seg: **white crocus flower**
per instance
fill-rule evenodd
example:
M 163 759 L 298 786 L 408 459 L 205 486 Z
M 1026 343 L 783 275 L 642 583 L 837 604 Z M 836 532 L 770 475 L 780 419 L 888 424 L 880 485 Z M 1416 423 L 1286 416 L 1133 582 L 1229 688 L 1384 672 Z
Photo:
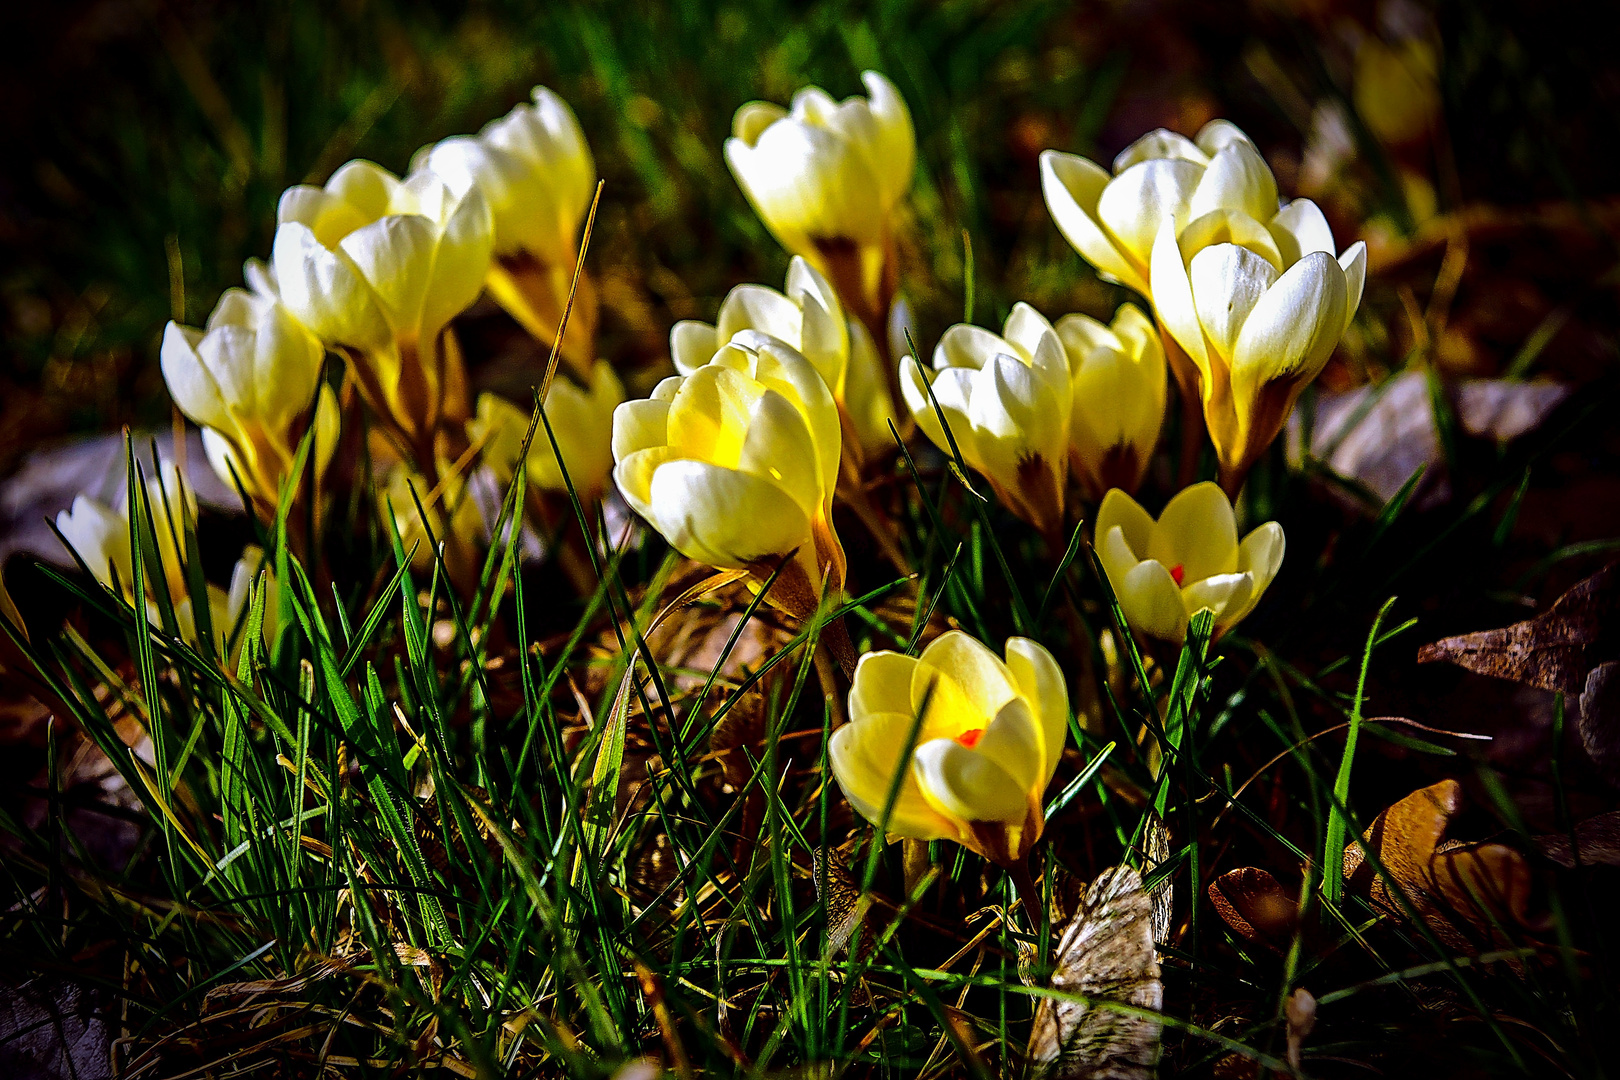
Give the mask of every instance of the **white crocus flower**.
M 1235 209 L 1264 222 L 1277 211 L 1278 187 L 1268 165 L 1244 132 L 1226 120 L 1215 120 L 1204 126 L 1193 140 L 1161 128 L 1142 137 L 1115 157 L 1112 172 L 1081 156 L 1046 149 L 1040 156 L 1042 188 L 1049 211 L 1066 239 L 1102 275 L 1153 299 L 1149 271 L 1152 248 L 1165 223 L 1183 224 L 1213 210 Z
M 262 518 L 274 517 L 281 483 L 291 470 L 307 423 L 315 423 L 316 435 L 312 452 L 317 472 L 323 472 L 335 448 L 339 420 L 335 395 L 320 381 L 325 352 L 320 341 L 281 304 L 263 267 L 250 261 L 247 270 L 252 290 L 231 288 L 222 295 L 203 331 L 169 322 L 162 342 L 161 367 L 170 393 L 183 413 L 202 427 L 202 440 L 211 465 L 227 485 L 241 484 Z
M 582 225 L 598 179 L 593 159 L 575 114 L 561 97 L 545 87 L 534 87 L 531 104 L 521 104 L 474 135 L 449 138 L 423 151 L 416 161 L 440 177 L 458 194 L 477 188 L 493 214 L 494 256 L 487 282 L 491 295 L 537 338 L 549 345 L 555 340 L 572 281 Z M 582 275 L 562 352 L 582 377 L 588 377 L 593 359 L 597 304 L 594 284 Z
M 804 257 L 838 286 L 846 302 L 856 307 L 869 326 L 881 326 L 894 292 L 893 217 L 912 180 L 916 156 L 915 136 L 908 108 L 893 84 L 878 72 L 862 74 L 870 98 L 852 97 L 840 103 L 816 86 L 798 90 L 789 110 L 768 102 L 751 102 L 738 110 L 724 151 L 729 166 L 760 218 L 788 251 Z
M 1154 297 L 1161 324 L 1197 367 L 1205 419 L 1229 490 L 1233 488 L 1281 429 L 1299 394 L 1327 362 L 1359 306 L 1366 270 L 1366 248 L 1359 241 L 1337 256 L 1331 229 L 1315 203 L 1297 199 L 1263 221 L 1237 211 L 1214 211 L 1193 220 L 1178 231 L 1166 223 L 1155 242 L 1152 261 Z
M 544 408 L 571 482 L 582 501 L 588 504 L 601 494 L 614 463 L 611 448 L 614 410 L 624 399 L 624 387 L 609 363 L 598 360 L 589 388 L 582 388 L 561 375 L 553 381 Z M 472 440 L 483 440 L 483 458 L 503 485 L 512 479 L 532 414 L 493 394 L 485 393 L 478 398 L 477 413 L 467 429 Z M 537 423 L 526 460 L 528 483 L 541 490 L 566 493 L 567 484 L 545 427 Z
M 1216 484 L 1204 481 L 1181 491 L 1168 503 L 1157 521 L 1123 491 L 1110 490 L 1099 508 L 1095 530 L 1098 557 L 1131 627 L 1150 636 L 1177 643 L 1184 639 L 1192 616 L 1205 609 L 1214 611 L 1214 636 L 1224 634 L 1252 611 L 1282 565 L 1285 547 L 1282 526 L 1271 521 L 1254 530 L 1239 543 L 1231 502 Z
M 626 501 L 680 552 L 709 566 L 750 570 L 758 580 L 768 577 L 778 557 L 792 556 L 766 599 L 797 616 L 811 615 L 826 591 L 842 591 L 847 562 L 832 522 L 831 505 L 839 470 L 842 438 L 837 406 L 823 378 L 802 354 L 784 342 L 755 331 L 742 331 L 691 374 L 664 379 L 649 400 L 628 401 L 616 409 L 613 434 L 614 478 Z
M 935 400 L 966 463 L 984 475 L 1007 507 L 1050 538 L 1057 535 L 1063 524 L 1064 491 L 1069 453 L 1072 395 L 1068 359 L 1054 327 L 1029 304 L 1017 303 L 1010 314 L 1000 336 L 971 324 L 957 324 L 945 332 L 933 353 L 932 402 L 917 365 L 910 356 L 902 361 L 902 393 L 916 423 L 938 447 L 950 453 L 950 443 L 934 407 Z
M 679 321 L 671 331 L 671 353 L 677 371 L 687 376 L 711 359 L 717 350 L 743 330 L 755 331 L 781 340 L 800 352 L 821 375 L 853 426 L 858 445 L 851 448 L 858 454 L 873 453 L 892 443 L 886 423 L 894 415 L 879 357 L 863 324 L 847 316 L 833 286 L 803 258 L 797 255 L 791 261 L 783 292 L 752 283 L 735 287 L 723 301 L 715 325 L 692 320 Z
M 493 233 L 491 210 L 476 187 L 457 194 L 432 172 L 418 171 L 403 181 L 372 163 L 357 160 L 340 168 L 323 189 L 301 184 L 283 193 L 272 257 L 284 305 L 327 344 L 344 352 L 369 403 L 424 449 L 443 418 L 466 416 L 465 375 L 457 348 L 441 339 L 450 320 L 478 298 L 490 264 Z
M 1067 355 L 1073 391 L 1071 423 L 1071 463 L 1095 501 L 1113 487 L 1135 492 L 1149 464 L 1162 427 L 1167 393 L 1166 360 L 1156 327 L 1137 307 L 1126 303 L 1119 308 L 1110 326 L 1082 314 L 1071 314 L 1059 320 L 1054 327 Z

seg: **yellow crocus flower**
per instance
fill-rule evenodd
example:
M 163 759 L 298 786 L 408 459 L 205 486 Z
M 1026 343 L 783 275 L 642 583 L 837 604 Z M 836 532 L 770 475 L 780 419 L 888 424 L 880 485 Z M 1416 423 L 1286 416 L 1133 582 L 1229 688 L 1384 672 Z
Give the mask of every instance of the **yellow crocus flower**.
M 1239 543 L 1232 504 L 1218 485 L 1206 481 L 1188 487 L 1171 499 L 1157 521 L 1123 490 L 1109 490 L 1099 509 L 1095 526 L 1096 548 L 1102 567 L 1131 627 L 1147 635 L 1173 642 L 1184 640 L 1192 616 L 1207 608 L 1215 613 L 1214 636 L 1223 635 L 1252 611 L 1280 568 L 1285 549 L 1283 529 L 1275 521 L 1259 526 Z
M 583 503 L 588 504 L 600 496 L 613 465 L 612 433 L 614 409 L 624 400 L 624 387 L 609 362 L 597 360 L 589 387 L 582 388 L 563 376 L 553 381 L 544 407 L 568 476 Z M 482 458 L 503 485 L 515 475 L 517 459 L 532 415 L 495 394 L 485 393 L 478 398 L 476 415 L 467 428 L 470 439 L 483 442 Z M 565 493 L 567 486 L 545 426 L 537 424 L 527 455 L 527 482 L 542 490 Z
M 849 722 L 834 733 L 829 744 L 830 765 L 842 790 L 859 814 L 882 826 L 888 794 L 898 777 L 899 792 L 886 822 L 889 835 L 916 840 L 950 839 L 1005 867 L 1021 862 L 1044 828 L 1043 796 L 1062 754 L 1069 715 L 1067 690 L 1061 670 L 1047 649 L 1027 638 L 1008 638 L 1003 659 L 965 632 L 950 631 L 937 638 L 916 658 L 889 651 L 870 652 L 860 659 L 849 696 Z M 902 755 L 915 725 L 914 749 L 909 759 Z
M 1067 354 L 1073 393 L 1070 434 L 1071 464 L 1094 501 L 1113 487 L 1135 492 L 1149 464 L 1162 427 L 1167 392 L 1166 357 L 1155 326 L 1139 308 L 1126 303 L 1119 308 L 1110 326 L 1079 313 L 1059 319 L 1054 328 Z

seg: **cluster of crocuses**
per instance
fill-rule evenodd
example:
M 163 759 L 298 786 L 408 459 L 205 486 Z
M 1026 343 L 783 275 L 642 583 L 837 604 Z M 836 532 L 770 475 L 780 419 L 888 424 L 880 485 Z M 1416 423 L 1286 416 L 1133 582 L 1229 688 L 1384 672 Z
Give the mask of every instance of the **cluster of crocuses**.
M 425 148 L 403 180 L 366 161 L 343 166 L 324 188 L 294 187 L 283 196 L 271 264 L 248 264 L 249 289 L 228 291 L 203 332 L 170 325 L 161 359 L 175 402 L 201 427 L 212 466 L 268 519 L 281 501 L 302 445 L 317 479 L 332 459 L 341 420 L 363 402 L 396 463 L 377 486 L 397 528 L 467 543 L 481 525 L 465 490 L 473 466 L 510 482 L 521 464 L 533 490 L 598 497 L 610 472 L 623 499 L 681 554 L 716 568 L 742 570 L 775 606 L 807 619 L 845 590 L 847 565 L 831 509 L 841 499 L 870 524 L 867 483 L 880 459 L 915 428 L 980 475 L 1005 506 L 1060 550 L 1080 498 L 1097 504 L 1092 541 L 1133 629 L 1175 643 L 1204 609 L 1222 634 L 1254 608 L 1283 561 L 1283 530 L 1268 522 L 1240 541 L 1230 495 L 1279 431 L 1301 390 L 1323 367 L 1358 306 L 1366 263 L 1361 243 L 1340 255 L 1322 213 L 1305 199 L 1282 204 L 1272 173 L 1249 138 L 1222 120 L 1189 139 L 1161 130 L 1142 137 L 1106 168 L 1049 150 L 1039 170 L 1047 204 L 1061 232 L 1100 274 L 1139 293 L 1106 324 L 1079 313 L 1052 320 L 1019 302 L 999 334 L 964 323 L 944 331 L 926 368 L 915 355 L 894 240 L 917 154 L 906 102 L 884 76 L 864 74 L 869 95 L 839 102 L 814 86 L 797 92 L 789 108 L 757 101 L 739 109 L 724 156 L 754 210 L 793 257 L 783 290 L 743 284 L 723 300 L 714 324 L 686 321 L 671 329 L 672 374 L 645 399 L 628 401 L 610 365 L 595 357 L 596 295 L 588 274 L 576 275 L 581 226 L 596 178 L 591 156 L 571 110 L 547 89 L 477 135 Z M 948 632 L 915 657 L 880 651 L 861 658 L 829 759 L 854 808 L 894 836 L 954 840 L 1008 866 L 1042 833 L 1042 795 L 1061 755 L 1069 718 L 1067 679 L 1050 652 L 1028 638 L 1009 639 L 1002 656 L 961 632 Z M 451 320 L 485 290 L 542 342 L 555 341 L 571 289 L 578 288 L 560 351 L 569 369 L 543 404 L 554 436 L 525 443 L 527 410 L 488 394 L 472 404 Z M 1222 482 L 1189 485 L 1155 519 L 1133 500 L 1160 440 L 1170 374 L 1215 446 Z M 96 543 L 78 519 L 112 512 L 76 506 L 62 530 L 76 545 Z M 343 401 L 323 381 L 327 353 L 346 363 Z M 116 579 L 117 558 L 80 550 L 100 577 Z

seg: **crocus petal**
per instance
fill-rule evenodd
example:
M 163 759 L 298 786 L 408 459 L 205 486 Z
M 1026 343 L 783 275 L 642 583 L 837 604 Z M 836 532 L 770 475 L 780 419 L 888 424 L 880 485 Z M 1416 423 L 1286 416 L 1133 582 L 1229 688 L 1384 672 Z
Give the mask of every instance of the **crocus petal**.
M 1040 155 L 1040 170 L 1043 194 L 1050 213 L 1059 230 L 1072 247 L 1106 279 L 1117 281 L 1145 296 L 1149 294 L 1147 278 L 1123 253 L 1103 228 L 1097 216 L 1098 203 L 1111 178 L 1107 170 L 1080 156 L 1047 150 Z
M 616 460 L 621 460 L 638 451 L 666 445 L 668 438 L 668 419 L 670 401 L 649 399 L 627 401 L 617 406 L 613 412 L 612 429 L 612 450 Z
M 878 140 L 873 149 L 873 158 L 882 166 L 877 170 L 884 205 L 893 207 L 909 188 L 915 168 L 916 141 L 911 115 L 903 98 L 890 80 L 876 71 L 866 71 L 860 76 L 868 91 L 870 112 L 876 122 Z
M 322 246 L 308 227 L 299 222 L 286 222 L 278 227 L 273 244 L 273 261 L 283 301 L 298 319 L 326 342 L 366 349 L 384 348 L 391 341 L 392 333 L 371 289 L 347 256 Z
M 1028 702 L 1019 696 L 1008 701 L 995 713 L 972 749 L 998 764 L 1024 792 L 1039 794 L 1046 785 L 1044 738 L 1039 722 Z
M 824 492 L 832 486 L 823 476 L 818 459 L 802 452 L 805 447 L 813 445 L 813 439 L 802 412 L 781 393 L 768 391 L 755 402 L 746 435 L 736 467 L 742 471 L 768 480 L 786 490 L 796 501 L 808 519 L 814 519 L 820 509 Z
M 1191 281 L 1178 243 L 1174 222 L 1168 222 L 1163 225 L 1155 242 L 1151 258 L 1152 300 L 1161 325 L 1189 356 L 1208 381 L 1209 361 L 1207 344 L 1194 302 Z
M 800 337 L 803 314 L 800 306 L 781 293 L 762 285 L 742 285 L 731 290 L 722 304 L 715 327 L 716 338 L 721 341 L 729 341 L 739 330 L 752 329 L 776 337 L 799 349 L 801 344 Z
M 1338 260 L 1346 276 L 1345 328 L 1347 329 L 1359 307 L 1364 287 L 1366 275 L 1366 244 L 1362 241 L 1357 241 L 1341 255 Z
M 681 320 L 671 328 L 670 343 L 672 360 L 677 371 L 682 375 L 689 375 L 712 358 L 719 346 L 717 330 L 713 325 L 694 320 Z
M 923 795 L 910 761 L 901 757 L 915 719 L 907 712 L 881 712 L 869 714 L 834 731 L 828 745 L 829 763 L 841 789 L 856 811 L 872 823 L 881 825 L 889 791 L 899 773 L 900 788 L 886 823 L 890 834 L 919 840 L 954 839 L 959 835 L 956 825 L 930 806 Z
M 1159 128 L 1138 138 L 1117 155 L 1112 164 L 1114 174 L 1119 175 L 1137 163 L 1157 159 L 1176 159 L 1188 161 L 1203 166 L 1208 164 L 1209 155 L 1192 141 L 1177 133 L 1164 128 Z
M 1266 259 L 1243 247 L 1225 243 L 1204 249 L 1192 257 L 1189 268 L 1194 304 L 1202 330 L 1219 355 L 1229 359 L 1233 356 L 1238 339 L 1252 310 L 1260 303 L 1268 288 L 1279 279 L 1277 271 Z
M 1129 255 L 1134 265 L 1145 269 L 1149 264 L 1152 248 L 1160 228 L 1167 221 L 1179 226 L 1187 220 L 1188 201 L 1195 189 L 1203 170 L 1195 163 L 1179 159 L 1153 159 L 1133 165 L 1115 178 L 1102 193 L 1097 204 L 1097 216 L 1109 233 Z
M 1154 518 L 1128 494 L 1120 489 L 1111 489 L 1104 497 L 1099 507 L 1095 525 L 1095 534 L 1104 539 L 1116 526 L 1122 530 L 1121 539 L 1131 556 L 1132 564 L 1148 555 L 1155 528 Z
M 664 462 L 651 476 L 648 518 L 671 545 L 687 556 L 715 567 L 736 567 L 794 550 L 810 540 L 810 519 L 786 489 L 760 477 L 700 461 L 686 459 Z M 633 457 L 620 462 L 619 470 L 623 468 Z
M 949 739 L 936 739 L 919 746 L 914 757 L 914 768 L 923 796 L 930 806 L 949 818 L 964 822 L 1000 821 L 1010 824 L 1021 824 L 1028 814 L 1028 797 L 1024 788 L 996 762 Z
M 472 304 L 480 294 L 491 263 L 494 236 L 493 219 L 487 203 L 476 186 L 463 195 L 439 231 L 432 267 L 419 324 L 425 338 L 432 338 L 455 316 Z
M 1310 199 L 1296 199 L 1276 213 L 1269 223 L 1270 232 L 1276 242 L 1285 267 L 1291 265 L 1310 252 L 1319 250 L 1333 255 L 1336 250 L 1331 228 L 1319 207 Z
M 1131 627 L 1147 635 L 1171 641 L 1184 639 L 1188 618 L 1181 593 L 1168 569 L 1156 560 L 1148 560 L 1138 564 L 1117 583 L 1110 577 L 1127 620 Z
M 1183 566 L 1183 583 L 1190 583 L 1213 575 L 1230 573 L 1237 569 L 1238 543 L 1235 518 L 1230 501 L 1217 484 L 1206 481 L 1187 487 L 1170 500 L 1155 525 L 1147 556 L 1169 567 Z
M 980 641 L 960 631 L 950 631 L 937 638 L 922 653 L 913 672 L 910 690 L 912 710 L 920 710 L 927 700 L 929 710 L 925 722 L 930 732 L 955 723 L 957 717 L 964 718 L 964 727 L 947 731 L 950 738 L 969 728 L 978 727 L 1017 694 L 1011 674 L 1001 659 Z
M 1286 378 L 1312 379 L 1327 361 L 1344 330 L 1347 286 L 1345 273 L 1333 257 L 1320 251 L 1308 254 L 1286 272 L 1254 304 L 1232 349 L 1232 390 L 1239 418 L 1247 415 L 1260 388 L 1270 381 Z
M 1224 628 L 1231 621 L 1230 617 L 1243 613 L 1253 590 L 1253 576 L 1247 573 L 1218 574 L 1192 583 L 1182 590 L 1184 606 L 1189 617 L 1204 609 L 1213 611 L 1217 625 Z
M 1043 767 L 1038 786 L 1043 789 L 1054 772 L 1061 757 L 1066 738 L 1069 715 L 1069 702 L 1065 678 L 1055 659 L 1049 651 L 1031 639 L 1014 636 L 1006 642 L 1006 665 L 1021 696 L 1032 704 L 1042 736 Z
M 869 714 L 883 712 L 911 713 L 913 708 L 911 700 L 911 680 L 918 659 L 904 654 L 887 650 L 865 653 L 858 662 L 849 696 L 849 710 L 852 717 L 857 719 Z
M 183 413 L 199 424 L 219 428 L 231 426 L 231 418 L 214 377 L 202 363 L 195 351 L 204 336 L 172 321 L 166 325 L 160 353 L 161 370 L 171 395 Z
M 1278 194 L 1276 182 L 1269 167 L 1254 146 L 1246 140 L 1233 140 L 1215 153 L 1190 196 L 1187 211 L 1189 221 L 1215 209 L 1237 209 L 1261 222 L 1271 219 L 1278 211 Z

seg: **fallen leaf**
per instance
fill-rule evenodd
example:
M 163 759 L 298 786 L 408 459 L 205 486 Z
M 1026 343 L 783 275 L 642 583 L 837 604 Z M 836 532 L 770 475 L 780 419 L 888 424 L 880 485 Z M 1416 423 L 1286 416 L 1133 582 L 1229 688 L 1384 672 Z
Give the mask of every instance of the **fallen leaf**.
M 1581 821 L 1574 828 L 1574 850 L 1569 834 L 1550 834 L 1536 837 L 1537 845 L 1546 857 L 1565 868 L 1577 866 L 1576 853 L 1580 862 L 1586 864 L 1598 863 L 1620 866 L 1620 811 L 1613 811 Z
M 1448 638 L 1420 648 L 1418 662 L 1449 661 L 1473 672 L 1516 681 L 1575 697 L 1585 691 L 1589 672 L 1601 663 L 1620 656 L 1620 575 L 1613 564 L 1586 579 L 1558 598 L 1543 615 L 1502 628 Z
M 1469 379 L 1458 383 L 1454 396 L 1454 405 L 1460 426 L 1470 435 L 1505 442 L 1519 437 L 1539 427 L 1546 419 L 1571 393 L 1570 387 L 1564 384 L 1549 382 L 1529 382 L 1487 379 Z
M 1594 666 L 1587 674 L 1579 700 L 1578 730 L 1584 747 L 1592 759 L 1611 782 L 1620 782 L 1620 662 L 1610 661 Z
M 1108 1007 L 1111 1002 L 1153 1012 L 1161 1009 L 1163 992 L 1153 939 L 1154 905 L 1134 868 L 1119 865 L 1101 873 L 1086 890 L 1077 913 L 1064 932 L 1057 951 L 1052 989 L 1086 998 L 1082 1001 L 1043 998 L 1037 1009 L 1027 1053 L 1033 1077 L 1048 1080 L 1080 1080 L 1084 1078 L 1117 1078 L 1123 1080 L 1152 1077 L 1160 1054 L 1161 1023 L 1157 1019 Z
M 1210 883 L 1207 893 L 1214 909 L 1234 931 L 1246 939 L 1280 952 L 1279 942 L 1285 941 L 1293 932 L 1297 923 L 1298 903 L 1268 871 L 1255 867 L 1242 867 L 1222 875 Z
M 1342 873 L 1348 886 L 1367 893 L 1375 906 L 1393 918 L 1403 918 L 1406 912 L 1392 890 L 1391 879 L 1408 893 L 1425 885 L 1429 875 L 1428 867 L 1451 819 L 1462 807 L 1462 790 L 1456 780 L 1447 779 L 1409 795 L 1378 814 L 1364 834 L 1363 842 L 1376 856 L 1385 873 L 1375 873 L 1372 863 L 1366 860 L 1362 846 L 1353 842 L 1345 848 Z

